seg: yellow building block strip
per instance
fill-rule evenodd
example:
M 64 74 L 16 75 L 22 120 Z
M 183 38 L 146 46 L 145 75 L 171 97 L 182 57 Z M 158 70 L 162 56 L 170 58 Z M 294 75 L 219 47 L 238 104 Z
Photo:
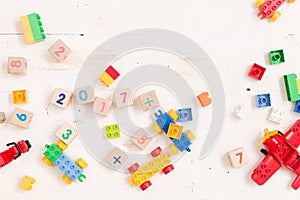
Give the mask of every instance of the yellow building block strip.
M 298 94 L 300 94 L 300 79 L 297 79 L 296 82 L 297 87 L 298 91 Z
M 32 31 L 28 17 L 29 16 L 24 16 L 20 17 L 20 19 L 22 27 L 24 34 L 25 40 L 27 44 L 31 44 L 35 43 L 34 37 L 33 36 Z
M 103 74 L 101 75 L 99 80 L 102 82 L 103 82 L 103 84 L 107 87 L 109 87 L 114 81 L 114 80 L 107 72 L 103 72 L 105 73 L 101 73 Z

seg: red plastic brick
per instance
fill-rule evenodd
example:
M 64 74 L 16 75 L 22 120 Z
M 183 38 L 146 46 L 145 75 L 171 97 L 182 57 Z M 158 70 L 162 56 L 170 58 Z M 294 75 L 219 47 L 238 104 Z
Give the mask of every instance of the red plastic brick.
M 261 80 L 266 70 L 267 69 L 263 67 L 255 63 L 254 63 L 248 74 L 248 76 L 249 76 L 255 79 L 260 80 Z
M 111 78 L 115 80 L 115 79 L 119 77 L 120 74 L 111 66 L 110 66 L 104 71 L 107 73 L 111 76 Z

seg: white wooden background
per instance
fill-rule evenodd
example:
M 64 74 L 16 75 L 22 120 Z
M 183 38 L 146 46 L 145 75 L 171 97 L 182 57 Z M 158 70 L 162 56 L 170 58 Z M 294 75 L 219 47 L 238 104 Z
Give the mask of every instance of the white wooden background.
M 15 106 L 11 104 L 11 91 L 17 89 L 28 89 L 30 102 L 22 107 L 35 113 L 34 119 L 29 130 L 24 130 L 7 123 L 0 125 L 0 149 L 4 151 L 6 142 L 27 138 L 33 143 L 32 151 L 0 170 L 0 199 L 122 199 L 225 199 L 261 199 L 265 198 L 280 199 L 299 199 L 299 191 L 294 191 L 289 187 L 295 175 L 283 168 L 261 188 L 249 179 L 253 169 L 263 157 L 255 146 L 261 138 L 261 131 L 266 127 L 277 129 L 277 125 L 267 120 L 270 109 L 256 109 L 254 102 L 254 95 L 261 92 L 271 92 L 272 104 L 288 112 L 288 116 L 280 128 L 283 132 L 300 116 L 292 112 L 294 106 L 286 100 L 282 77 L 286 73 L 299 73 L 300 38 L 299 13 L 300 3 L 284 5 L 281 9 L 282 15 L 276 23 L 271 24 L 266 21 L 260 21 L 256 16 L 257 10 L 254 6 L 255 0 L 216 0 L 212 1 L 194 0 L 68 0 L 34 1 L 1 0 L 0 23 L 0 60 L 1 64 L 0 83 L 0 107 L 9 117 Z M 135 188 L 130 188 L 126 182 L 129 176 L 111 170 L 103 166 L 93 159 L 82 146 L 77 138 L 67 150 L 71 158 L 84 157 L 90 165 L 85 172 L 88 178 L 84 184 L 76 183 L 69 186 L 62 182 L 61 173 L 44 165 L 41 160 L 44 144 L 56 141 L 52 133 L 64 121 L 73 122 L 73 115 L 71 107 L 66 110 L 46 109 L 52 90 L 57 87 L 73 90 L 76 75 L 87 56 L 102 42 L 117 34 L 134 29 L 152 27 L 174 30 L 191 38 L 204 48 L 215 63 L 224 83 L 227 109 L 225 126 L 222 137 L 212 154 L 204 160 L 198 160 L 202 141 L 198 140 L 192 145 L 193 151 L 176 163 L 176 170 L 166 177 L 159 175 L 151 179 L 154 185 L 144 193 Z M 24 43 L 19 17 L 35 11 L 41 15 L 44 28 L 48 38 L 43 42 L 29 46 Z M 7 56 L 23 56 L 29 59 L 28 75 L 24 77 L 6 75 Z M 73 53 L 69 60 L 61 64 L 57 63 L 47 50 L 59 37 L 71 47 Z M 239 146 L 245 146 L 250 161 L 248 165 L 238 169 L 231 169 L 225 153 Z M 250 79 L 246 75 L 253 61 L 267 67 L 267 71 L 261 83 Z M 268 67 L 267 52 L 275 49 L 284 49 L 286 60 L 285 64 Z M 253 107 L 247 119 L 240 121 L 233 116 L 233 110 L 240 103 L 248 103 Z M 25 174 L 35 177 L 37 181 L 32 191 L 24 192 L 17 187 Z M 250 92 L 245 91 L 250 88 Z

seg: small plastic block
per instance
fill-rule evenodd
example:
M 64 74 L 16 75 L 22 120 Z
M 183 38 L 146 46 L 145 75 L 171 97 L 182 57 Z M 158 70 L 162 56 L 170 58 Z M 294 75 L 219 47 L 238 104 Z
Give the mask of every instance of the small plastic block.
M 281 112 L 278 108 L 274 107 L 273 106 L 272 111 L 270 115 L 269 120 L 279 124 L 281 124 L 284 120 L 286 116 L 286 112 L 282 111 Z
M 35 179 L 26 175 L 23 179 L 20 185 L 20 188 L 26 191 L 28 191 L 32 189 L 32 184 L 34 184 L 36 182 Z
M 168 111 L 169 116 L 175 121 L 177 120 L 179 116 L 178 117 L 177 113 L 173 110 L 172 109 Z
M 94 102 L 94 91 L 92 86 L 89 85 L 87 86 L 75 89 L 74 94 L 74 95 L 76 99 L 79 104 L 86 104 Z
M 109 99 L 106 99 L 98 97 L 96 97 L 94 103 L 93 109 L 96 114 L 103 116 L 107 116 L 109 113 L 111 109 L 112 103 L 113 102 Z
M 197 96 L 197 97 L 199 101 L 203 108 L 204 107 L 205 107 L 211 104 L 212 100 L 213 99 L 209 98 L 209 94 L 208 92 L 204 92 L 200 94 Z
M 160 105 L 155 91 L 153 90 L 148 92 L 147 92 L 139 96 L 138 97 L 138 98 L 143 110 L 146 111 L 150 110 L 150 109 Z
M 113 95 L 114 99 L 114 102 L 117 108 L 125 107 L 133 104 L 131 95 L 131 91 L 128 89 L 121 89 L 123 90 L 115 91 Z
M 104 71 L 114 80 L 116 80 L 119 76 L 120 75 L 114 67 L 110 66 Z
M 296 101 L 300 99 L 300 95 L 298 89 L 297 83 L 299 79 L 297 81 L 297 75 L 295 74 L 287 74 L 289 75 L 284 75 L 284 79 L 288 101 L 292 101 L 292 102 Z
M 53 163 L 58 159 L 63 152 L 61 152 L 63 151 L 59 149 L 56 144 L 52 144 L 50 145 L 45 145 L 46 149 L 47 148 L 45 152 L 44 151 L 44 156 L 47 158 Z
M 123 164 L 127 161 L 128 157 L 122 150 L 116 147 L 107 157 L 106 160 L 114 169 L 118 169 L 122 167 Z
M 175 144 L 171 143 L 168 147 L 168 149 L 173 153 L 171 154 L 177 155 L 179 153 L 179 149 L 177 148 Z
M 248 74 L 248 76 L 249 76 L 255 79 L 260 80 L 261 80 L 266 70 L 267 69 L 263 67 L 255 63 L 254 63 Z
M 34 114 L 33 113 L 23 109 L 17 108 L 16 107 L 11 117 L 10 123 L 23 128 L 27 128 L 29 127 L 32 120 Z
M 60 39 L 59 39 L 47 50 L 60 62 L 62 62 L 66 60 L 72 52 L 70 48 Z
M 179 150 L 182 152 L 185 150 L 189 152 L 192 151 L 189 148 L 189 147 L 192 143 L 191 142 L 184 133 L 181 136 L 180 140 L 175 139 L 171 138 L 170 138 Z
M 141 150 L 144 150 L 152 140 L 154 138 L 149 136 L 149 135 L 144 129 L 140 128 L 134 135 L 134 136 L 131 137 L 131 141 Z
M 277 50 L 271 51 L 269 53 L 269 57 L 270 63 L 271 65 L 275 64 L 279 64 L 285 62 L 284 53 L 282 49 L 281 50 Z
M 105 126 L 106 133 L 106 137 L 109 139 L 115 138 L 119 138 L 121 136 L 120 133 L 120 129 L 118 124 L 111 124 L 113 125 L 109 125 Z
M 244 104 L 240 104 L 235 110 L 235 114 L 239 119 L 243 119 L 247 117 L 250 111 L 250 107 L 249 106 Z
M 257 105 L 258 108 L 267 107 L 271 106 L 271 100 L 269 92 L 268 94 L 262 94 L 256 95 L 256 99 Z
M 67 122 L 64 122 L 61 126 L 55 133 L 55 134 L 64 144 L 69 145 L 76 137 L 78 133 L 76 129 L 71 125 Z
M 184 109 L 178 109 L 178 117 L 179 115 L 178 121 L 181 122 L 192 121 L 192 112 L 191 108 L 186 108 Z
M 227 153 L 228 156 L 231 164 L 233 168 L 237 168 L 242 166 L 248 164 L 248 159 L 245 149 L 242 147 L 235 149 Z
M 169 126 L 169 128 L 167 134 L 168 137 L 176 139 L 180 139 L 182 134 L 183 127 L 177 124 L 175 124 L 171 123 Z
M 18 75 L 26 75 L 27 73 L 27 59 L 23 57 L 8 57 L 7 73 L 9 74 Z
M 13 104 L 26 104 L 27 102 L 27 91 L 25 90 L 15 90 L 17 91 L 13 91 L 12 94 Z
M 67 91 L 59 88 L 56 88 L 53 93 L 50 103 L 58 107 L 64 108 L 65 109 L 68 105 L 72 96 L 72 92 Z
M 299 100 L 295 103 L 294 112 L 300 113 L 300 100 Z M 1 117 L 0 116 L 0 118 L 1 118 Z
M 108 87 L 113 83 L 115 79 L 119 77 L 120 74 L 111 66 L 109 66 L 101 75 L 99 79 L 106 87 Z
M 153 123 L 152 126 L 151 126 L 155 133 L 158 134 L 162 132 L 162 130 L 158 124 L 157 123 Z
M 192 131 L 189 130 L 185 132 L 185 134 L 190 141 L 194 141 L 196 138 L 194 134 L 193 135 Z
M 63 153 L 57 158 L 57 159 L 54 163 L 57 167 L 73 181 L 74 181 L 79 177 L 82 172 L 82 170 L 75 162 L 71 160 Z
M 40 17 L 38 14 L 34 13 L 28 15 L 20 17 L 20 19 L 22 27 L 24 34 L 25 40 L 27 44 L 32 44 L 34 43 L 43 41 L 46 37 L 44 33 L 44 29 L 42 27 L 42 22 L 40 21 Z
M 6 121 L 6 117 L 4 112 L 0 112 L 0 123 L 4 123 Z

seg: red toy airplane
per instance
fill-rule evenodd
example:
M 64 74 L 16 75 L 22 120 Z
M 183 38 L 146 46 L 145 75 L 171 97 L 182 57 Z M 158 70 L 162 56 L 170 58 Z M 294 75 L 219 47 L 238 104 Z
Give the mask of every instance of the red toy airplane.
M 269 132 L 268 129 L 264 129 L 265 134 L 261 144 L 263 143 L 269 151 L 263 149 L 260 151 L 266 155 L 262 162 L 260 163 L 254 171 L 251 177 L 258 185 L 262 185 L 283 165 L 295 173 L 296 173 L 297 177 L 295 179 L 292 184 L 292 188 L 296 190 L 300 187 L 300 155 L 297 149 L 300 143 L 300 120 L 297 120 L 295 124 L 283 135 L 283 134 L 276 130 Z

